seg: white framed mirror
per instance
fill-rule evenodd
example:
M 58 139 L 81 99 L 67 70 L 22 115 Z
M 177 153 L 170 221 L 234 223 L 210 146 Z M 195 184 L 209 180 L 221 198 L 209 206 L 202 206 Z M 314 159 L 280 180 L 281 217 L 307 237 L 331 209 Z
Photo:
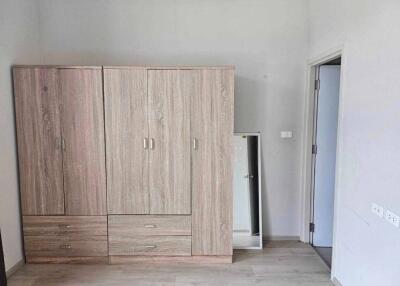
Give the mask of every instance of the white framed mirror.
M 234 152 L 233 207 L 233 249 L 263 249 L 262 232 L 262 212 L 261 189 L 261 138 L 260 133 L 234 133 Z

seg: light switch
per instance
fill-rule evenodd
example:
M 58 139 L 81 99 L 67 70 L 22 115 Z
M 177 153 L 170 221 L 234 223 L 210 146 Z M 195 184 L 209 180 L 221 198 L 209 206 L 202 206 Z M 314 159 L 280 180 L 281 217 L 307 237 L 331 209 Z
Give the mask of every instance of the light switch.
M 294 137 L 293 136 L 293 132 L 291 131 L 281 131 L 280 133 L 280 137 L 285 139 L 290 138 Z

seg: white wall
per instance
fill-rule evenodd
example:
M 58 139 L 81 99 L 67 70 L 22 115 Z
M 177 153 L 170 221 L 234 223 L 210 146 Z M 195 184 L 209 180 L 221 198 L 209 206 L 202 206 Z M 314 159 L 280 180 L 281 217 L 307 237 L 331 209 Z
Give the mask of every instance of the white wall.
M 305 62 L 307 50 L 307 4 L 306 0 L 163 0 L 41 0 L 41 26 L 40 24 L 42 49 L 45 63 L 64 64 L 138 64 L 171 65 L 178 64 L 213 65 L 232 64 L 236 65 L 235 131 L 262 131 L 262 141 L 264 208 L 264 228 L 269 235 L 299 236 L 299 175 L 302 122 L 301 118 L 305 79 Z M 279 130 L 294 130 L 294 139 L 282 141 L 279 137 Z
M 338 185 L 339 197 L 337 202 L 339 209 L 338 214 L 336 255 L 337 259 L 334 266 L 334 274 L 344 286 L 359 286 L 380 285 L 391 286 L 400 285 L 400 230 L 371 213 L 371 203 L 376 202 L 400 215 L 400 189 L 399 185 L 400 171 L 400 30 L 400 2 L 396 0 L 375 1 L 371 0 L 310 0 L 310 59 L 338 45 L 344 45 L 342 116 L 342 124 L 340 133 L 338 166 L 339 170 Z
M 0 225 L 3 242 L 6 268 L 7 270 L 22 259 L 22 245 L 20 225 L 17 171 L 17 164 L 14 119 L 14 114 L 11 78 L 11 65 L 18 62 L 25 63 L 35 63 L 39 62 L 39 17 L 38 8 L 32 0 L 2 0 L 0 3 L 0 129 L 1 131 L 0 148 Z

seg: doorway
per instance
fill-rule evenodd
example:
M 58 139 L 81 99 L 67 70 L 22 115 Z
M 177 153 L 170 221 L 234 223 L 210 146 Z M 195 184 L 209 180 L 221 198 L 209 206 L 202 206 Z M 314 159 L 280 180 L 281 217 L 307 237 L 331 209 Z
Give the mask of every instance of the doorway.
M 333 237 L 334 213 L 336 155 L 337 143 L 338 113 L 339 104 L 341 63 L 341 58 L 339 57 L 315 67 L 315 74 L 314 111 L 313 117 L 314 121 L 312 153 L 311 211 L 310 236 L 310 243 L 325 262 L 330 268 L 332 263 Z

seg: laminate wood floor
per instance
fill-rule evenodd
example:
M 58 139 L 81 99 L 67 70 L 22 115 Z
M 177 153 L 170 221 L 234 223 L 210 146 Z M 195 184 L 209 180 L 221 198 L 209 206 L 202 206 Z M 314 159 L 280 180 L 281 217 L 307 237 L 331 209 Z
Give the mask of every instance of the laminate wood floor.
M 52 286 L 56 285 L 81 286 L 98 286 L 111 285 L 115 286 L 130 285 L 156 285 L 175 286 L 191 285 L 195 286 L 209 285 L 213 286 L 230 285 L 303 286 L 331 286 L 329 269 L 310 246 L 299 242 L 276 241 L 267 243 L 265 250 L 235 250 L 234 255 L 234 264 L 193 264 L 165 263 L 141 263 L 126 265 L 42 265 L 33 264 L 26 265 L 12 276 L 9 281 L 9 286 Z

